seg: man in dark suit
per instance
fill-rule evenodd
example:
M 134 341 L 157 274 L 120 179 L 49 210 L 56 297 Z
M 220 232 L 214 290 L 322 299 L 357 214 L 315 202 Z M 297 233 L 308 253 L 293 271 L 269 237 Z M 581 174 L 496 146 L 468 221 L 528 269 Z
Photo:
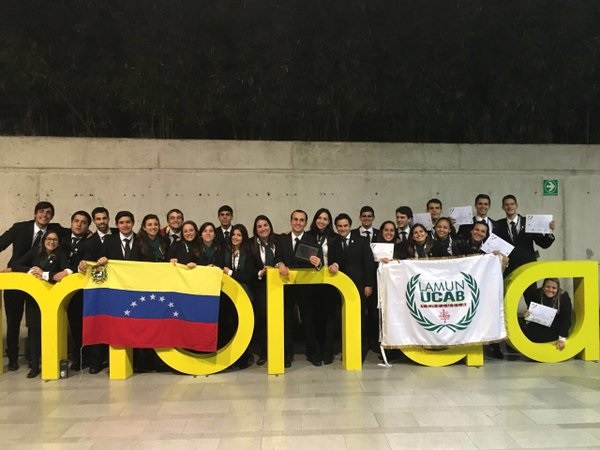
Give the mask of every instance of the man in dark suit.
M 231 233 L 232 229 L 233 209 L 228 205 L 222 205 L 218 210 L 218 219 L 221 225 L 215 229 L 215 241 L 218 245 L 222 245 L 227 242 Z
M 36 204 L 34 211 L 34 220 L 16 223 L 0 237 L 0 251 L 5 250 L 9 245 L 13 246 L 12 255 L 8 263 L 9 267 L 32 248 L 40 246 L 44 235 L 51 230 L 62 234 L 62 227 L 58 224 L 50 222 L 54 216 L 54 206 L 49 202 L 43 201 Z M 4 301 L 7 323 L 6 337 L 7 343 L 8 369 L 14 371 L 18 369 L 18 347 L 20 327 L 26 301 L 29 297 L 33 301 L 29 295 L 21 291 L 7 290 L 4 293 Z
M 181 239 L 181 228 L 183 224 L 184 220 L 184 216 L 181 210 L 175 208 L 168 211 L 167 216 L 166 216 L 168 225 L 161 229 L 161 235 L 169 239 L 170 244 Z
M 398 235 L 398 239 L 402 242 L 406 241 L 410 238 L 411 222 L 413 218 L 413 213 L 412 209 L 408 206 L 400 206 L 395 211 L 397 231 Z
M 361 236 L 368 239 L 369 243 L 375 240 L 380 230 L 373 228 L 373 222 L 375 218 L 374 210 L 371 206 L 365 205 L 360 210 L 359 216 L 361 224 L 361 226 L 351 231 L 354 238 L 355 237 Z
M 116 216 L 115 220 L 118 232 L 108 234 L 104 234 L 101 239 L 98 232 L 91 236 L 87 241 L 92 241 L 88 247 L 88 252 L 86 255 L 92 256 L 92 252 L 97 251 L 99 256 L 97 259 L 97 265 L 105 265 L 111 260 L 126 260 L 139 261 L 143 260 L 139 245 L 139 241 L 133 231 L 133 227 L 135 223 L 134 215 L 128 211 L 119 211 Z M 90 374 L 97 374 L 106 366 L 105 362 L 99 351 L 95 351 L 90 357 Z M 80 273 L 87 271 L 87 263 L 83 260 L 79 266 Z M 101 247 L 96 247 L 93 243 L 97 238 L 103 241 Z M 97 350 L 102 347 L 96 347 Z M 96 258 L 89 258 L 93 260 Z
M 277 267 L 281 276 L 288 276 L 289 269 L 310 268 L 316 268 L 317 270 L 321 268 L 321 259 L 317 256 L 310 256 L 310 262 L 299 259 L 295 256 L 296 247 L 300 241 L 317 246 L 317 242 L 314 236 L 304 231 L 307 223 L 307 212 L 300 210 L 296 210 L 291 213 L 290 220 L 291 232 L 276 237 L 275 267 Z M 294 342 L 293 338 L 294 324 L 294 315 L 295 307 L 298 302 L 301 305 L 303 301 L 310 301 L 313 299 L 305 298 L 308 291 L 305 286 L 299 285 L 286 285 L 284 289 L 284 328 L 285 338 L 284 349 L 285 353 L 284 360 L 284 364 L 286 368 L 291 367 L 294 351 Z M 307 355 L 311 358 L 311 349 L 307 348 Z M 307 346 L 312 345 L 307 342 Z M 307 340 L 311 340 L 310 336 Z
M 534 243 L 544 249 L 549 248 L 555 240 L 554 234 L 548 234 L 530 233 L 526 232 L 526 218 L 517 213 L 518 204 L 515 195 L 506 195 L 502 201 L 502 208 L 506 214 L 506 219 L 498 220 L 495 225 L 495 234 L 515 246 L 509 257 L 509 263 L 504 272 L 505 278 L 517 268 L 527 263 L 537 261 L 537 253 L 534 248 Z M 554 231 L 554 220 L 550 224 L 550 229 Z
M 534 243 L 540 247 L 545 249 L 551 246 L 555 239 L 554 234 L 548 234 L 530 233 L 526 232 L 526 218 L 517 213 L 518 205 L 515 195 L 505 195 L 502 200 L 502 208 L 506 214 L 506 218 L 496 221 L 494 227 L 494 233 L 504 240 L 515 246 L 509 257 L 509 263 L 504 272 L 505 278 L 517 268 L 527 263 L 537 261 L 537 253 L 534 248 Z M 524 294 L 527 299 L 531 295 L 536 296 L 537 285 L 534 283 L 526 289 Z M 492 347 L 494 356 L 498 358 L 504 358 L 498 347 Z M 550 229 L 554 231 L 554 220 L 550 224 Z
M 340 238 L 335 243 L 335 247 L 332 248 L 333 257 L 340 270 L 352 279 L 358 290 L 361 297 L 361 327 L 362 357 L 364 362 L 368 349 L 367 340 L 368 332 L 366 324 L 367 316 L 367 309 L 366 305 L 367 299 L 373 295 L 373 289 L 375 285 L 375 272 L 373 255 L 368 241 L 366 237 L 358 236 L 352 236 L 350 230 L 352 222 L 348 214 L 342 213 L 335 218 L 335 226 Z
M 61 240 L 63 243 L 62 247 L 68 259 L 68 267 L 70 272 L 77 272 L 80 262 L 83 260 L 85 252 L 85 246 L 88 235 L 89 226 L 91 222 L 91 216 L 85 211 L 77 211 L 71 215 L 71 225 L 70 232 L 65 235 Z M 83 290 L 79 290 L 74 293 L 69 303 L 67 312 L 71 333 L 73 347 L 72 356 L 71 370 L 76 371 L 81 370 L 82 362 L 80 356 L 82 345 L 82 325 L 83 303 Z
M 468 240 L 474 224 L 478 222 L 485 222 L 488 227 L 488 234 L 494 232 L 494 220 L 488 217 L 488 212 L 491 205 L 491 200 L 489 195 L 485 194 L 478 194 L 475 199 L 474 207 L 475 205 L 476 214 L 473 218 L 473 224 L 459 226 L 458 236 L 465 240 Z

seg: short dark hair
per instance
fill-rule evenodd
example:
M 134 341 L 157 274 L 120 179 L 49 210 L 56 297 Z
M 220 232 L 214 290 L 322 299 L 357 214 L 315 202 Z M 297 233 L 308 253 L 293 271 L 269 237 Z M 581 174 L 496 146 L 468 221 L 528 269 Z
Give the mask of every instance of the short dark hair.
M 504 205 L 505 201 L 511 199 L 515 201 L 515 203 L 519 203 L 518 202 L 515 196 L 511 194 L 507 194 L 509 195 L 505 195 L 502 199 L 502 206 Z
M 91 224 L 91 216 L 85 211 L 81 210 L 73 213 L 71 217 L 71 221 L 78 215 L 84 216 L 87 220 L 88 221 L 88 225 Z
M 220 214 L 223 212 L 228 212 L 232 214 L 233 216 L 233 210 L 231 206 L 227 205 L 222 205 L 218 210 L 218 214 Z
M 435 204 L 439 204 L 441 209 L 442 207 L 442 201 L 436 198 L 432 198 L 427 202 L 426 207 L 428 209 L 430 204 L 434 203 Z
M 306 222 L 308 219 L 308 215 L 305 211 L 300 209 L 295 209 L 297 210 L 293 210 L 290 215 L 290 221 L 295 213 L 300 213 L 304 214 Z
M 129 211 L 119 211 L 116 216 L 115 219 L 115 223 L 118 224 L 119 220 L 124 217 L 129 217 L 133 223 L 135 223 L 134 214 Z
M 47 201 L 40 201 L 35 205 L 34 214 L 41 210 L 47 209 L 51 209 L 52 215 L 53 217 L 55 213 L 55 210 L 53 204 Z
M 405 215 L 409 218 L 412 219 L 413 217 L 413 213 L 412 209 L 408 206 L 401 206 L 397 208 L 395 212 L 397 214 L 399 213 Z
M 375 215 L 374 210 L 371 206 L 367 205 L 364 205 L 360 210 L 359 215 L 361 215 L 366 212 L 369 212 L 373 214 L 373 216 Z
M 338 221 L 346 219 L 347 220 L 348 220 L 350 227 L 352 224 L 352 220 L 350 216 L 348 214 L 344 213 L 341 213 L 336 216 L 334 223 L 337 225 Z
M 108 218 L 109 216 L 109 212 L 107 209 L 107 208 L 101 206 L 99 207 L 95 207 L 92 211 L 91 215 L 93 218 L 97 214 L 103 213 L 107 215 Z
M 479 200 L 483 199 L 487 199 L 490 204 L 491 204 L 491 199 L 489 195 L 485 194 L 478 194 L 475 199 L 475 205 Z
M 176 213 L 181 215 L 183 220 L 184 217 L 183 212 L 180 210 L 176 208 L 175 208 L 168 211 L 166 216 L 167 220 L 172 213 Z

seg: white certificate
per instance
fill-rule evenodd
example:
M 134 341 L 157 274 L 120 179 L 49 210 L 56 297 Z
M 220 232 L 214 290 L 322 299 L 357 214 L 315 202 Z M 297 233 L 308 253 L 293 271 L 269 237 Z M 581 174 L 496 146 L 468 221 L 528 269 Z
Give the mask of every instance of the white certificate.
M 495 250 L 506 256 L 510 255 L 514 248 L 514 246 L 493 233 L 492 232 L 485 242 L 481 245 L 481 250 L 486 253 L 493 253 Z
M 378 262 L 386 257 L 388 260 L 393 260 L 394 244 L 392 243 L 370 243 L 375 262 Z
M 471 206 L 462 206 L 458 207 L 454 207 L 450 208 L 450 212 L 449 217 L 454 219 L 454 225 L 458 226 L 461 225 L 471 225 L 473 222 L 472 214 L 472 210 Z
M 532 233 L 551 234 L 550 223 L 553 219 L 553 215 L 527 215 L 526 217 L 525 232 Z
M 534 322 L 547 327 L 551 326 L 555 317 L 557 313 L 557 309 L 539 304 L 535 302 L 531 302 L 528 309 L 529 315 L 524 319 L 529 322 Z
M 424 226 L 427 230 L 431 230 L 433 228 L 433 224 L 432 222 L 430 213 L 415 213 L 413 216 L 413 224 L 420 224 Z

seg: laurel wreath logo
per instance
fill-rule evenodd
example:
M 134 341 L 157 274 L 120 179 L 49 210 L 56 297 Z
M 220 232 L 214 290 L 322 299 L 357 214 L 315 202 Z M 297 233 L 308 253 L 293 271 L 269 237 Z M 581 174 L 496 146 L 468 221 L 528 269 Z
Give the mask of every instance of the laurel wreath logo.
M 461 273 L 471 293 L 472 300 L 469 308 L 464 316 L 457 322 L 453 324 L 435 324 L 425 317 L 417 307 L 414 297 L 415 291 L 421 274 L 413 275 L 407 284 L 406 295 L 407 306 L 413 318 L 424 328 L 429 331 L 435 332 L 439 332 L 445 328 L 447 328 L 453 332 L 466 329 L 473 320 L 479 306 L 480 292 L 477 282 L 471 275 L 464 272 Z

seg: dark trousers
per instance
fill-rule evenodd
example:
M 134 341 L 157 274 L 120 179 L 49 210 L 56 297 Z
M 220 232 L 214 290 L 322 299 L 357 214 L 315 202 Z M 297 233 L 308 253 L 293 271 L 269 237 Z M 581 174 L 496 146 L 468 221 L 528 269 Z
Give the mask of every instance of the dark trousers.
M 26 298 L 30 298 L 33 300 L 29 295 L 21 291 L 11 290 L 4 290 L 4 303 L 7 324 L 6 333 L 7 355 L 10 361 L 15 363 L 18 359 L 20 326 L 24 311 L 24 307 Z
M 41 355 L 41 311 L 36 301 L 32 297 L 28 297 L 25 304 L 26 312 L 26 322 L 28 329 L 29 364 L 32 370 L 39 370 Z
M 333 358 L 333 348 L 335 339 L 336 323 L 338 315 L 336 310 L 339 309 L 340 299 L 339 292 L 335 287 L 327 285 L 309 285 L 304 288 L 305 296 L 299 301 L 300 315 L 304 327 L 306 342 L 306 354 L 309 359 L 314 362 Z
M 254 349 L 260 358 L 265 359 L 267 358 L 267 327 L 266 294 L 266 284 L 265 280 L 260 280 L 254 287 L 252 300 L 254 312 L 255 325 L 253 335 Z

